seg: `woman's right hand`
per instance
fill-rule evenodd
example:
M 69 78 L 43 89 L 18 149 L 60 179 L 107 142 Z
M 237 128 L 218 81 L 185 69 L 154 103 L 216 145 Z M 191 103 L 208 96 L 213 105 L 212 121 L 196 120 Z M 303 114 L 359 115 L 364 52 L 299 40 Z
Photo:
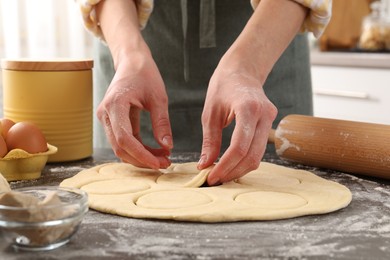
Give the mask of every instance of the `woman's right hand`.
M 168 156 L 173 146 L 171 130 L 168 114 L 168 102 L 164 84 L 160 74 L 149 50 L 141 35 L 136 5 L 134 1 L 122 0 L 102 1 L 96 6 L 96 18 L 99 23 L 99 27 L 112 55 L 116 71 L 113 79 L 106 93 L 97 110 L 97 115 L 105 130 L 106 134 L 115 154 L 124 161 L 142 167 L 155 168 L 166 168 L 170 163 Z M 144 145 L 140 135 L 140 110 L 147 110 L 150 114 L 154 137 L 161 148 L 151 148 Z
M 97 115 L 104 128 L 106 134 L 115 154 L 123 161 L 141 167 L 146 167 L 155 169 L 168 167 L 170 164 L 168 157 L 173 146 L 171 129 L 168 112 L 168 100 L 163 81 L 156 65 L 149 52 L 134 52 L 123 56 L 115 63 L 116 71 L 113 79 L 105 95 L 97 110 Z M 154 137 L 161 148 L 152 148 L 143 144 L 140 134 L 140 114 L 141 110 L 147 110 L 150 114 Z

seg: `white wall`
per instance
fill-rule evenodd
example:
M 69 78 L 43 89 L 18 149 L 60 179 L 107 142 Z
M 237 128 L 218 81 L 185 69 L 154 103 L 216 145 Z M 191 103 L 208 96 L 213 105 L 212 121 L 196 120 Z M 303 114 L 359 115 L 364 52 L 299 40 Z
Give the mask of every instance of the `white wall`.
M 84 29 L 78 9 L 74 1 L 70 0 L 0 0 L 0 58 L 16 58 L 20 57 L 35 58 L 42 58 L 65 57 L 77 58 L 90 57 L 91 36 Z
M 390 20 L 390 0 L 382 0 L 382 2 L 387 9 L 387 16 Z

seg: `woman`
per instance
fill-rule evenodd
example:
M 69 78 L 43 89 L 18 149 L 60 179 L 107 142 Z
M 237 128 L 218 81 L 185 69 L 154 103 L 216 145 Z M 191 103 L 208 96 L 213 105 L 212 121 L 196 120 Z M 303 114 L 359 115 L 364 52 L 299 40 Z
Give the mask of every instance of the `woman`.
M 305 35 L 297 35 L 299 30 L 309 30 L 319 36 L 330 18 L 331 0 L 273 0 L 251 1 L 254 11 L 247 1 L 227 0 L 162 0 L 158 1 L 146 0 L 112 0 L 108 1 L 86 0 L 80 1 L 86 26 L 107 44 L 108 50 L 103 44 L 98 47 L 100 55 L 96 61 L 95 82 L 104 84 L 97 89 L 108 88 L 97 110 L 97 114 L 115 154 L 124 161 L 138 166 L 154 168 L 166 168 L 170 163 L 168 156 L 173 148 L 177 151 L 202 151 L 197 168 L 202 169 L 214 164 L 222 150 L 223 155 L 209 174 L 208 183 L 213 185 L 235 179 L 258 167 L 264 153 L 270 128 L 288 113 L 312 114 L 312 107 L 307 43 Z

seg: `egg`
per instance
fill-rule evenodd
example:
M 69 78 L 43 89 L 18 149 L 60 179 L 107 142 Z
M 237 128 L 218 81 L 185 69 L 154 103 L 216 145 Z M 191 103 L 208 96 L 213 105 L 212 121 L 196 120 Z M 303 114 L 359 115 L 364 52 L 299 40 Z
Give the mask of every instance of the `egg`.
M 11 120 L 6 118 L 2 118 L 1 120 L 0 118 L 0 126 L 1 132 L 0 132 L 3 138 L 6 138 L 6 136 L 9 130 L 15 123 L 15 122 Z
M 0 137 L 0 158 L 2 158 L 8 153 L 8 149 L 5 141 L 3 137 L 2 136 L 1 134 Z
M 47 151 L 47 142 L 45 137 L 41 130 L 35 125 L 31 123 L 27 122 L 18 122 L 13 125 L 9 130 L 7 134 L 5 139 L 7 146 L 8 150 L 16 149 L 18 148 L 23 150 L 29 153 L 36 153 L 43 152 Z

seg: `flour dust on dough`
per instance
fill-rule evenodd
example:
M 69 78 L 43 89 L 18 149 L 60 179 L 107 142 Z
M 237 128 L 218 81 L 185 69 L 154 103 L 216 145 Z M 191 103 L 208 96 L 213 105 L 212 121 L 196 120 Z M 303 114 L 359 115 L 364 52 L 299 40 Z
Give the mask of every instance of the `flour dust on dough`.
M 199 222 L 225 222 L 259 220 L 270 220 L 283 219 L 307 215 L 328 213 L 345 207 L 350 203 L 352 196 L 348 188 L 338 183 L 321 178 L 307 171 L 293 169 L 269 163 L 262 162 L 259 168 L 249 173 L 238 180 L 212 187 L 200 187 L 207 179 L 210 168 L 201 171 L 197 170 L 195 162 L 180 164 L 172 164 L 168 169 L 156 170 L 138 168 L 129 164 L 121 163 L 111 163 L 101 165 L 82 171 L 73 177 L 63 181 L 59 186 L 80 188 L 88 193 L 90 208 L 107 213 L 136 218 L 149 218 Z

